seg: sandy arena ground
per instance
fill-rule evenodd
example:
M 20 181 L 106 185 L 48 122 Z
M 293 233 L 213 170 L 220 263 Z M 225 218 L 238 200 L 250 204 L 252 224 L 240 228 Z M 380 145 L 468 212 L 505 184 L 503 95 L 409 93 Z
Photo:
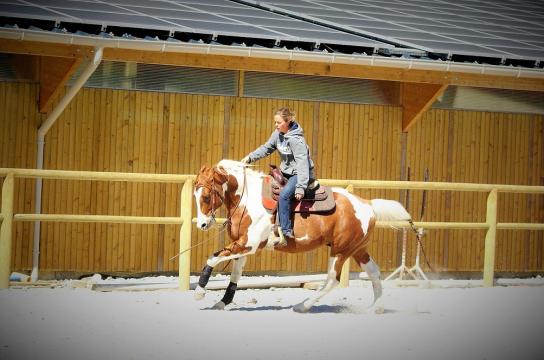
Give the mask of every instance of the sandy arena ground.
M 292 312 L 292 306 L 308 297 L 314 291 L 300 288 L 281 288 L 238 290 L 233 303 L 223 311 L 209 310 L 222 297 L 223 291 L 209 291 L 204 301 L 193 301 L 193 291 L 181 292 L 174 290 L 97 292 L 86 288 L 74 288 L 71 281 L 61 282 L 57 288 L 15 288 L 0 291 L 0 359 L 222 359 L 310 359 L 314 360 L 367 359 L 544 359 L 544 283 L 541 278 L 493 288 L 471 287 L 444 287 L 444 283 L 423 287 L 397 287 L 393 281 L 384 283 L 385 314 L 378 315 L 366 312 L 372 296 L 369 282 L 352 279 L 349 289 L 335 289 L 307 314 Z

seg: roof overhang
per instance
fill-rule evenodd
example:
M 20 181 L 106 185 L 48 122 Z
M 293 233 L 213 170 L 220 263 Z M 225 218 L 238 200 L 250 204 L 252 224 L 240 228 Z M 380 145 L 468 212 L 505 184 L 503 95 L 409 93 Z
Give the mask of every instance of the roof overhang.
M 402 82 L 481 87 L 537 91 L 544 91 L 544 69 L 482 64 L 465 63 L 437 60 L 427 60 L 396 58 L 373 55 L 354 55 L 307 51 L 226 45 L 205 44 L 175 41 L 148 40 L 73 34 L 48 31 L 8 28 L 0 28 L 0 52 L 59 57 L 91 59 L 96 48 L 104 48 L 104 60 L 135 62 L 239 70 L 370 79 Z

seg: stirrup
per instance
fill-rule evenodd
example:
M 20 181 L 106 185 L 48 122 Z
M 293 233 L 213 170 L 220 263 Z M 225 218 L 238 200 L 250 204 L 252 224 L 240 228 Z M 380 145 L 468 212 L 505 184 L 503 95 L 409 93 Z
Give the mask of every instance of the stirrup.
M 285 238 L 282 230 L 281 227 L 278 227 L 279 239 L 281 240 L 276 244 L 274 245 L 277 247 L 282 247 L 287 245 L 287 240 Z
M 287 245 L 287 242 L 282 232 L 280 227 L 277 225 L 273 225 L 272 229 L 271 230 L 267 244 L 267 247 L 282 247 Z

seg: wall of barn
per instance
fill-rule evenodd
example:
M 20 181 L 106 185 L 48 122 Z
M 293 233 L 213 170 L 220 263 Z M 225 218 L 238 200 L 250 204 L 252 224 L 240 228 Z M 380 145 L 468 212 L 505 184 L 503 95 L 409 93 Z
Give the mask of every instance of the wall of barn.
M 44 169 L 195 174 L 203 164 L 213 164 L 223 158 L 239 159 L 266 140 L 273 129 L 273 110 L 286 105 L 294 108 L 303 127 L 321 178 L 399 180 L 406 178 L 409 166 L 411 180 L 422 180 L 425 169 L 429 169 L 431 181 L 440 181 L 544 185 L 544 116 L 533 115 L 443 110 L 431 110 L 403 136 L 400 128 L 402 112 L 401 107 L 165 93 L 84 88 L 75 98 L 46 136 Z M 137 273 L 178 270 L 177 260 L 169 261 L 178 251 L 178 225 L 87 224 L 42 222 L 40 265 L 41 272 L 68 272 Z M 156 216 L 178 216 L 180 185 L 44 180 L 43 213 L 57 213 Z M 0 82 L 0 167 L 35 168 L 36 130 L 45 117 L 37 112 L 38 85 L 28 83 Z M 433 267 L 441 271 L 481 271 L 483 267 L 484 231 L 454 230 L 432 230 L 424 238 L 425 250 Z M 508 272 L 535 272 L 544 270 L 544 233 L 540 231 L 509 231 L 499 230 L 496 270 Z M 433 191 L 428 193 L 424 221 L 485 221 L 486 194 Z M 327 265 L 327 248 L 309 253 L 290 255 L 264 251 L 248 260 L 245 272 L 323 272 Z M 544 196 L 499 194 L 499 222 L 544 222 Z M 370 252 L 384 271 L 393 271 L 400 263 L 399 233 L 389 229 L 376 230 Z M 14 271 L 31 270 L 33 223 L 15 222 L 12 264 Z M 223 246 L 226 239 L 218 228 L 205 233 L 195 230 L 192 243 L 207 242 L 192 251 L 191 271 L 199 271 L 210 253 Z M 15 213 L 34 213 L 34 180 L 16 181 Z M 404 201 L 406 193 L 396 190 L 357 190 L 358 194 L 366 198 L 384 197 Z M 419 221 L 422 191 L 410 191 L 409 210 Z M 412 265 L 415 252 L 415 238 L 409 235 L 408 264 Z M 260 171 L 278 160 L 274 157 L 259 163 Z

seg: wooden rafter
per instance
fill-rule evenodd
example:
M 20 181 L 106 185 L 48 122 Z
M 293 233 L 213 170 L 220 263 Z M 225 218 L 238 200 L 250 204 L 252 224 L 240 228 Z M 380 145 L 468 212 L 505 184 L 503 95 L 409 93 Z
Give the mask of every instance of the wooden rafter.
M 39 104 L 39 111 L 43 113 L 47 111 L 53 100 L 57 98 L 66 83 L 82 61 L 82 58 L 65 58 L 42 56 L 40 63 L 40 81 Z
M 467 73 L 396 68 L 365 65 L 326 63 L 295 60 L 269 59 L 264 58 L 235 56 L 183 53 L 158 52 L 113 48 L 105 48 L 103 60 L 118 61 L 128 61 L 144 63 L 237 70 L 274 72 L 282 73 L 382 80 L 399 82 L 482 87 L 521 90 L 544 91 L 544 80 L 536 78 L 530 78 L 472 73 Z M 1 39 L 0 44 L 0 52 L 50 56 L 74 58 L 90 58 L 94 51 L 93 47 Z
M 403 109 L 402 126 L 402 131 L 407 132 L 410 127 L 414 125 L 417 120 L 422 116 L 424 112 L 430 108 L 436 99 L 438 97 L 444 92 L 448 85 L 425 84 L 411 83 L 403 83 L 401 86 L 401 104 Z

